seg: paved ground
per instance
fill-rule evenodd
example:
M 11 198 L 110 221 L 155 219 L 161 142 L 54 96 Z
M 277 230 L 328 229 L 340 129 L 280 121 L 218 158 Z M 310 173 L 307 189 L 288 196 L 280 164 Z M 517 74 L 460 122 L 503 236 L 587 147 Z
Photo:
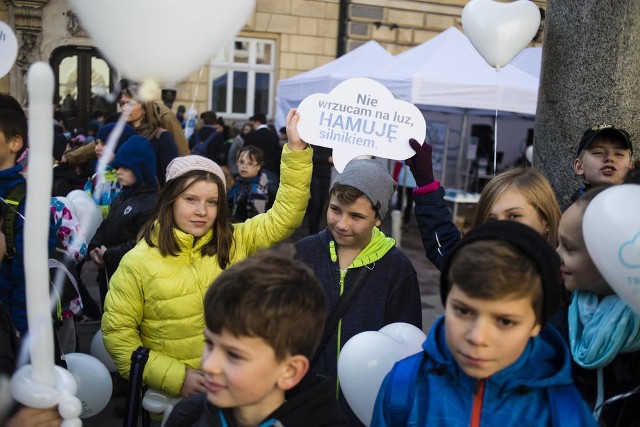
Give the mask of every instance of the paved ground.
M 414 217 L 411 221 L 402 231 L 400 247 L 411 260 L 417 272 L 421 290 L 421 296 L 423 311 L 423 331 L 427 332 L 433 322 L 442 312 L 442 306 L 439 299 L 439 271 L 425 258 L 418 230 Z M 122 418 L 118 418 L 115 414 L 115 405 L 124 402 L 124 397 L 115 397 L 105 409 L 98 415 L 83 420 L 83 425 L 87 427 L 107 427 L 122 425 Z M 91 340 L 99 328 L 99 323 L 81 323 L 77 325 L 80 347 L 80 351 L 88 353 Z M 88 286 L 91 294 L 97 297 L 97 285 L 92 285 L 92 281 L 95 276 L 94 268 L 92 263 L 87 263 L 83 275 Z M 306 223 L 288 240 L 294 242 L 306 235 Z M 391 215 L 388 215 L 381 227 L 385 234 L 391 236 Z

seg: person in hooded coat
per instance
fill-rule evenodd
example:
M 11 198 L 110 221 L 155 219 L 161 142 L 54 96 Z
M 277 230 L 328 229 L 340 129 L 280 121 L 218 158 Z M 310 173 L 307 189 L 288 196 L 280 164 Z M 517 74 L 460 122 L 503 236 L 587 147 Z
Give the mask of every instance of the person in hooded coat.
M 148 140 L 141 136 L 133 135 L 119 148 L 111 165 L 117 172 L 118 180 L 122 187 L 121 192 L 111 203 L 108 214 L 97 230 L 89 245 L 90 254 L 92 259 L 103 272 L 99 276 L 99 284 L 102 302 L 106 294 L 108 280 L 117 268 L 122 258 L 137 243 L 137 235 L 149 218 L 157 200 L 158 186 L 156 179 L 156 161 L 153 148 Z

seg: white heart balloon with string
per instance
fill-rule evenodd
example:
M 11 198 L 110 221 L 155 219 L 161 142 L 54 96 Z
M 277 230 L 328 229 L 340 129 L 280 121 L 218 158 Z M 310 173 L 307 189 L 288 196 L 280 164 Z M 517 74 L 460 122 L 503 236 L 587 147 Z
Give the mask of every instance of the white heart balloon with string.
M 370 424 L 378 391 L 387 373 L 390 372 L 395 362 L 421 351 L 421 347 L 426 338 L 424 333 L 415 326 L 399 322 L 387 325 L 378 331 L 366 331 L 353 336 L 342 348 L 338 361 L 338 375 L 341 388 L 350 407 L 360 420 L 366 425 Z
M 519 0 L 508 3 L 503 3 L 492 0 L 471 0 L 464 7 L 461 18 L 463 30 L 475 48 L 491 67 L 500 68 L 505 66 L 521 51 L 530 43 L 539 29 L 541 18 L 539 9 L 534 3 L 528 0 Z
M 588 205 L 584 215 L 582 227 L 585 242 L 588 252 L 599 271 L 614 291 L 640 315 L 640 222 L 638 215 L 640 211 L 640 185 L 634 184 L 623 184 L 611 187 L 596 196 Z
M 142 83 L 141 94 L 154 93 L 161 84 L 170 85 L 183 81 L 193 72 L 211 60 L 223 46 L 233 38 L 246 22 L 254 6 L 255 0 L 236 0 L 232 3 L 224 0 L 193 0 L 185 1 L 163 0 L 70 0 L 73 11 L 77 14 L 82 25 L 111 64 L 125 77 Z

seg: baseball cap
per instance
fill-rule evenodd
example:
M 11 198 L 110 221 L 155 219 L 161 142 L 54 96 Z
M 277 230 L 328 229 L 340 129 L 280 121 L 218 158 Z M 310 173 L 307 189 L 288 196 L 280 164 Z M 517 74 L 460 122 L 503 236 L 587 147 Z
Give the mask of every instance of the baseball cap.
M 625 130 L 608 124 L 599 124 L 587 129 L 584 133 L 578 147 L 577 155 L 578 157 L 583 150 L 590 148 L 591 144 L 598 138 L 603 136 L 607 136 L 622 143 L 625 148 L 633 151 L 629 133 Z

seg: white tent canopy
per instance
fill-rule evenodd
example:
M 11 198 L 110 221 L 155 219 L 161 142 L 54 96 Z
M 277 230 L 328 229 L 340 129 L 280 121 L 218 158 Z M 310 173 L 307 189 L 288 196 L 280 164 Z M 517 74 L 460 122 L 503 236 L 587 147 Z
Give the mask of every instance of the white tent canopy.
M 396 97 L 409 101 L 417 105 L 492 110 L 534 115 L 536 110 L 539 78 L 510 64 L 498 71 L 487 64 L 464 34 L 455 27 L 451 27 L 432 39 L 399 55 L 384 67 L 378 69 L 368 76 L 383 84 L 393 92 Z
M 532 126 L 537 104 L 541 56 L 541 48 L 527 48 L 508 65 L 499 70 L 490 67 L 472 45 L 468 38 L 455 27 L 451 27 L 430 40 L 393 57 L 378 44 L 371 41 L 334 61 L 318 68 L 278 83 L 276 126 L 283 126 L 288 110 L 297 106 L 305 97 L 315 93 L 327 93 L 340 82 L 351 77 L 367 77 L 377 80 L 388 88 L 396 98 L 411 102 L 424 112 L 430 112 L 428 122 L 441 125 L 446 122 L 446 130 L 442 132 L 444 140 L 434 146 L 434 164 L 437 153 L 441 161 L 441 180 L 455 178 L 456 186 L 466 179 L 472 159 L 467 153 L 465 141 L 470 141 L 471 124 L 485 124 L 498 129 L 494 112 L 499 111 L 500 122 L 499 141 L 495 143 L 498 151 L 503 151 L 505 164 L 519 155 L 521 138 Z
M 539 79 L 541 71 L 542 51 L 542 47 L 527 47 L 518 55 L 512 60 L 510 64 L 517 68 L 530 74 Z
M 284 126 L 289 108 L 295 108 L 306 97 L 314 93 L 327 93 L 341 82 L 349 78 L 366 76 L 374 69 L 385 65 L 393 59 L 392 55 L 376 42 L 372 40 L 333 61 L 314 69 L 285 80 L 279 80 L 276 99 L 276 114 L 275 121 L 277 127 Z

